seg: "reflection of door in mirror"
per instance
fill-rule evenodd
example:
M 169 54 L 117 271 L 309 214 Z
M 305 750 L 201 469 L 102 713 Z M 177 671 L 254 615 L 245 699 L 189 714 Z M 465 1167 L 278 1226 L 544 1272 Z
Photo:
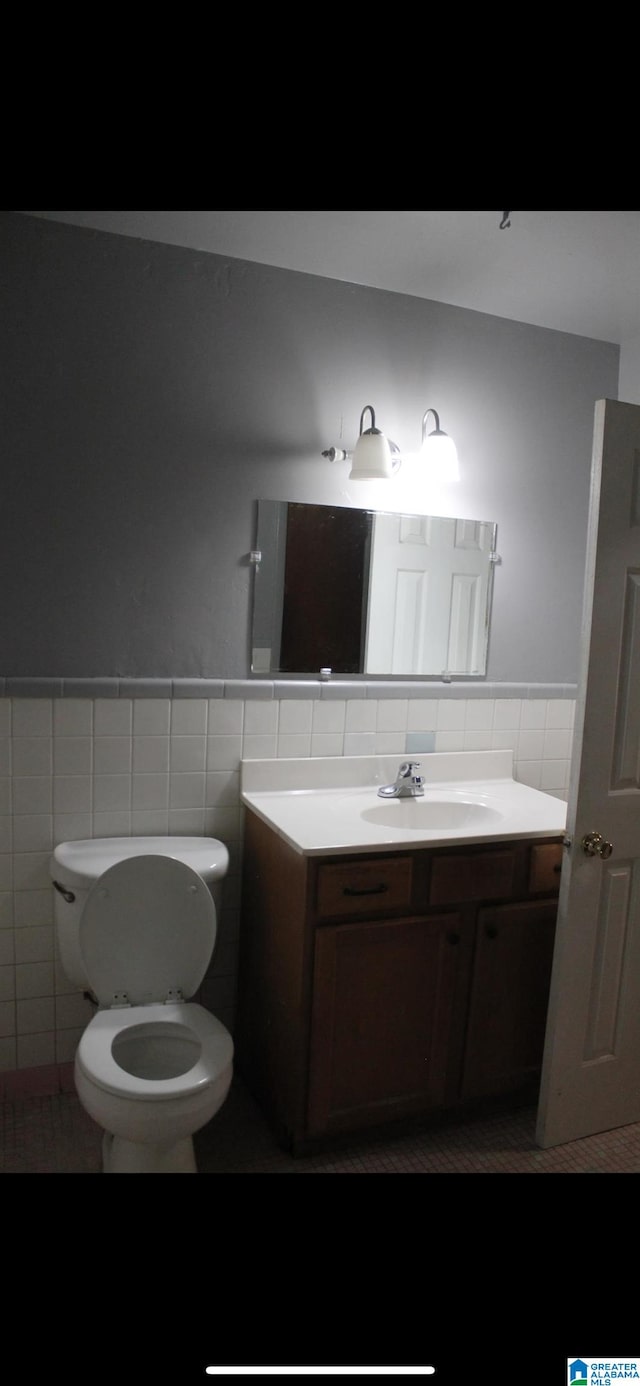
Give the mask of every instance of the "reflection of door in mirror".
M 488 587 L 494 526 L 479 521 L 393 514 L 375 514 L 373 526 L 364 672 L 373 674 L 484 673 Z
M 340 675 L 483 676 L 486 670 L 497 527 L 493 522 L 368 511 L 345 507 L 259 500 L 256 549 L 260 554 L 253 591 L 251 673 L 316 674 L 325 667 Z
M 371 524 L 370 513 L 353 509 L 289 503 L 285 553 L 284 595 L 279 668 L 284 672 L 315 670 L 325 667 L 351 674 L 362 673 L 363 617 Z

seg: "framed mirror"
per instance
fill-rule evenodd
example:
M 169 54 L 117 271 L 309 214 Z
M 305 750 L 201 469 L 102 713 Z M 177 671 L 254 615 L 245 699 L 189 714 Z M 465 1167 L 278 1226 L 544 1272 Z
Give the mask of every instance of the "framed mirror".
M 252 674 L 319 675 L 319 670 L 330 669 L 333 675 L 482 677 L 486 672 L 497 526 L 489 521 L 402 514 L 323 505 L 259 500 L 252 628 Z

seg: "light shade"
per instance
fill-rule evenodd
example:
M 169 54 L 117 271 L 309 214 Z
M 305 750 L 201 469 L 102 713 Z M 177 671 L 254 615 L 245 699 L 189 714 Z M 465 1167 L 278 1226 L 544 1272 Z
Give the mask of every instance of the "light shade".
M 439 417 L 436 409 L 428 409 L 423 416 L 422 425 L 422 438 L 421 455 L 429 466 L 430 474 L 434 479 L 443 483 L 459 481 L 459 468 L 457 450 L 453 441 L 439 426 Z M 433 415 L 436 426 L 434 430 L 427 434 L 427 419 L 429 414 Z
M 396 469 L 388 440 L 375 425 L 375 414 L 372 406 L 365 406 L 362 412 L 360 422 L 360 435 L 352 455 L 352 464 L 348 479 L 389 479 Z M 363 431 L 364 416 L 369 411 L 371 415 L 371 427 Z

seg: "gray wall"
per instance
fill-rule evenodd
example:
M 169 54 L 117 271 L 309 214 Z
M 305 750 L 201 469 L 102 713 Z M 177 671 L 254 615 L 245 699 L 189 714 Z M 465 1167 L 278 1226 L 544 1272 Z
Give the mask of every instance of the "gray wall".
M 617 398 L 618 347 L 423 300 L 227 258 L 65 226 L 7 212 L 0 214 L 0 359 L 2 394 L 0 676 L 244 678 L 249 670 L 251 582 L 248 554 L 255 542 L 255 500 L 263 498 L 384 507 L 378 483 L 347 483 L 348 466 L 324 462 L 319 453 L 331 444 L 354 445 L 363 405 L 374 404 L 378 425 L 404 449 L 418 446 L 423 410 L 433 406 L 458 445 L 463 477 L 455 497 L 427 492 L 408 508 L 496 521 L 502 563 L 496 573 L 488 678 L 499 682 L 576 682 L 594 405 L 599 397 Z

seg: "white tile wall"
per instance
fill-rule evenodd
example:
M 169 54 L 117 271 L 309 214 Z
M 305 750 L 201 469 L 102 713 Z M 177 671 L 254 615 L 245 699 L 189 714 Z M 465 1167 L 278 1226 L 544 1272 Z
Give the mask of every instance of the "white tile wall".
M 201 998 L 232 1029 L 239 932 L 243 813 L 240 806 L 238 765 L 241 758 L 405 754 L 408 738 L 424 733 L 433 750 L 513 748 L 516 779 L 566 799 L 575 704 L 570 698 L 292 698 L 257 699 L 189 698 L 0 698 L 0 1071 L 69 1062 L 93 1008 L 67 980 L 56 961 L 49 856 L 55 842 L 93 836 L 192 833 L 221 837 L 230 850 L 230 869 L 224 884 L 216 950 Z

